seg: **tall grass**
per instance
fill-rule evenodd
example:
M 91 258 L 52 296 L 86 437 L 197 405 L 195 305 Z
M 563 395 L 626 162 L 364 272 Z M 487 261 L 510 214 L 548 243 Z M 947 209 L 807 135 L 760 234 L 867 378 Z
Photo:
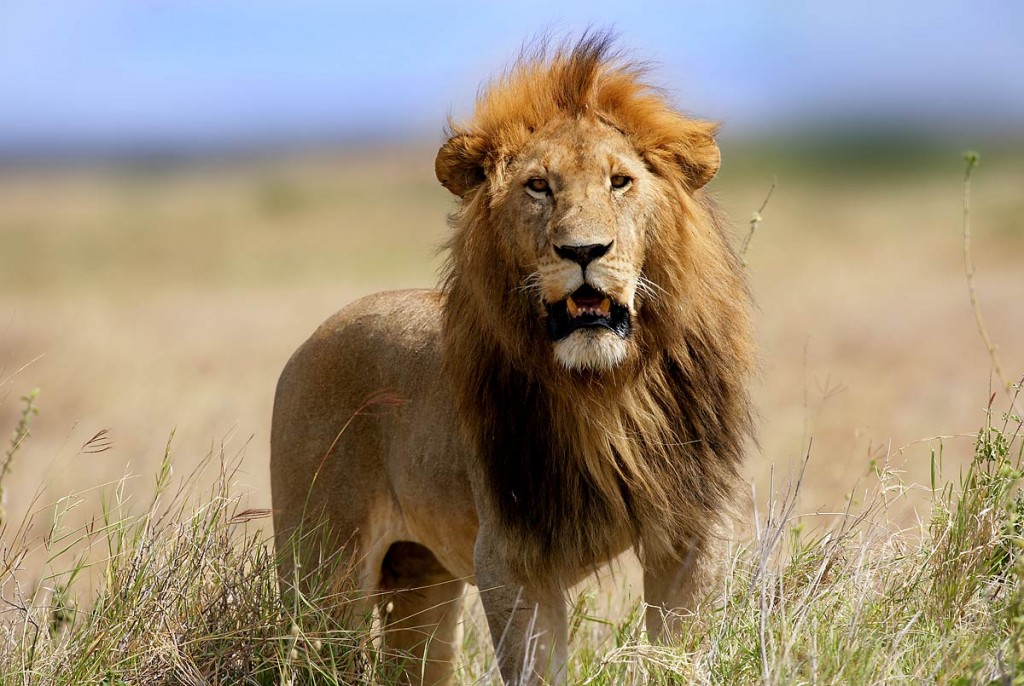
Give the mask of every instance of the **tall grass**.
M 962 475 L 945 483 L 935 476 L 930 517 L 911 529 L 895 526 L 903 488 L 894 474 L 882 469 L 868 495 L 819 526 L 793 514 L 797 485 L 756 509 L 752 534 L 734 548 L 720 603 L 698 614 L 679 643 L 663 647 L 646 642 L 640 607 L 614 623 L 594 616 L 593 599 L 584 594 L 573 601 L 571 684 L 758 683 L 1024 683 L 1024 500 L 1020 488 L 1023 443 L 1021 418 L 989 411 L 976 439 L 974 460 Z M 61 523 L 81 499 L 72 495 L 55 505 L 52 529 L 40 544 L 16 535 L 4 546 L 2 564 L 3 621 L 0 630 L 0 678 L 4 684 L 396 683 L 394 667 L 379 658 L 372 630 L 348 630 L 329 607 L 341 599 L 322 589 L 284 603 L 279 592 L 265 511 L 246 509 L 234 485 L 234 462 L 212 452 L 201 469 L 174 483 L 169 449 L 147 503 L 131 503 L 123 480 L 104 489 L 102 516 L 84 527 L 65 530 Z M 485 628 L 468 620 L 460 677 L 469 684 L 496 680 Z M 32 584 L 21 564 L 34 545 L 45 549 L 48 572 Z M 92 574 L 98 581 L 75 593 L 76 582 Z
M 891 516 L 899 507 L 903 486 L 892 472 L 882 472 L 870 496 L 856 512 L 852 508 L 837 515 L 832 523 L 809 532 L 800 517 L 792 517 L 795 489 L 768 504 L 757 517 L 754 536 L 735 551 L 725 585 L 724 600 L 718 608 L 701 613 L 692 623 L 682 644 L 668 648 L 645 645 L 638 617 L 614 629 L 611 639 L 601 646 L 585 645 L 579 649 L 574 680 L 583 683 L 713 683 L 717 684 L 874 683 L 1024 684 L 1024 557 L 1024 500 L 1020 488 L 1022 452 L 1021 419 L 1010 414 L 997 420 L 990 412 L 976 440 L 974 461 L 958 479 L 934 488 L 930 519 L 911 529 L 895 528 Z

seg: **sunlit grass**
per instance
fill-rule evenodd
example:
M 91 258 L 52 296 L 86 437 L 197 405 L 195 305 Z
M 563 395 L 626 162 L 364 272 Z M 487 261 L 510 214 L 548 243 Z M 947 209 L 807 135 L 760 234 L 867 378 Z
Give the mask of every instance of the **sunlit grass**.
M 990 411 L 976 439 L 974 462 L 956 479 L 932 484 L 932 511 L 917 528 L 897 528 L 890 515 L 901 503 L 905 488 L 892 473 L 881 469 L 872 488 L 814 529 L 795 510 L 796 483 L 756 509 L 753 534 L 735 546 L 719 603 L 697 614 L 679 643 L 655 646 L 645 640 L 639 607 L 613 623 L 599 617 L 586 593 L 573 600 L 570 683 L 598 684 L 753 683 L 1012 683 L 1024 673 L 1024 498 L 1020 492 L 1023 441 L 1020 418 Z M 346 596 L 335 590 L 315 590 L 285 603 L 280 596 L 266 510 L 245 509 L 236 488 L 233 462 L 211 452 L 201 469 L 182 479 L 174 478 L 169 448 L 147 503 L 130 501 L 123 479 L 103 490 L 102 516 L 83 527 L 65 529 L 62 523 L 82 498 L 72 494 L 55 505 L 52 529 L 41 543 L 47 554 L 46 574 L 31 584 L 20 564 L 32 545 L 22 536 L 5 537 L 2 585 L 4 602 L 0 663 L 2 683 L 62 684 L 232 683 L 396 683 L 395 664 L 381 659 L 372 629 L 349 630 L 343 621 Z M 463 683 L 493 682 L 496 678 L 485 628 L 468 618 L 458 676 Z M 82 590 L 81 577 L 90 575 L 98 581 Z

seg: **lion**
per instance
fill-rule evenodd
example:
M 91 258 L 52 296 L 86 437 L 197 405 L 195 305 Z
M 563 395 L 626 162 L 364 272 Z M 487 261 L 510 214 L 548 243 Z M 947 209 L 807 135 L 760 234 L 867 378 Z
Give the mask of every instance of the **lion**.
M 642 564 L 647 633 L 652 641 L 666 640 L 714 589 L 723 565 L 728 512 L 737 497 L 741 461 L 753 431 L 749 385 L 755 362 L 749 287 L 725 224 L 704 188 L 721 164 L 715 125 L 679 113 L 647 82 L 645 69 L 616 55 L 608 37 L 588 35 L 571 45 L 522 57 L 482 93 L 468 122 L 450 124 L 435 163 L 437 179 L 458 199 L 440 288 L 381 293 L 356 301 L 326 321 L 293 355 L 280 377 L 274 405 L 271 466 L 275 529 L 284 586 L 296 589 L 335 552 L 347 559 L 368 609 L 377 603 L 385 649 L 404 657 L 408 683 L 448 684 L 459 645 L 459 619 L 466 583 L 478 586 L 502 676 L 507 683 L 562 682 L 567 654 L 566 589 L 631 547 Z M 404 399 L 387 413 L 364 410 L 383 389 Z M 308 544 L 296 534 L 320 516 L 330 532 Z

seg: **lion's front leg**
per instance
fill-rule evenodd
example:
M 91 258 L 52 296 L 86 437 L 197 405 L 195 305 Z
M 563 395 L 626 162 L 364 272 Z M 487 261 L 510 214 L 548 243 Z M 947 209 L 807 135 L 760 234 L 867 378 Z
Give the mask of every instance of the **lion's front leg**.
M 565 677 L 565 663 L 567 659 L 568 625 L 564 593 L 553 585 L 546 588 L 541 585 L 522 585 L 510 577 L 508 565 L 503 562 L 485 535 L 481 532 L 475 548 L 475 575 L 495 650 L 496 657 L 503 680 L 509 685 L 562 684 Z
M 728 539 L 717 529 L 712 536 L 702 542 L 694 542 L 680 546 L 678 558 L 656 564 L 644 565 L 644 599 L 647 606 L 645 620 L 650 642 L 669 641 L 679 634 L 682 624 L 694 613 L 701 602 L 713 599 L 725 568 L 728 552 Z

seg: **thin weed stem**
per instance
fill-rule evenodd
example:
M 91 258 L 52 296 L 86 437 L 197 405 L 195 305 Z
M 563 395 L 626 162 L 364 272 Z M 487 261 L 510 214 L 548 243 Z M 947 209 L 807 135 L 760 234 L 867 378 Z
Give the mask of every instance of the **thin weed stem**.
M 998 355 L 997 346 L 993 341 L 985 322 L 975 286 L 975 269 L 971 249 L 971 220 L 970 204 L 971 182 L 973 173 L 980 163 L 980 155 L 973 151 L 967 151 L 964 155 L 965 164 L 963 200 L 963 258 L 969 298 L 976 324 L 992 363 L 993 370 L 1012 407 L 1018 415 L 1022 414 L 1015 397 L 1012 393 L 1013 385 L 1004 372 Z

